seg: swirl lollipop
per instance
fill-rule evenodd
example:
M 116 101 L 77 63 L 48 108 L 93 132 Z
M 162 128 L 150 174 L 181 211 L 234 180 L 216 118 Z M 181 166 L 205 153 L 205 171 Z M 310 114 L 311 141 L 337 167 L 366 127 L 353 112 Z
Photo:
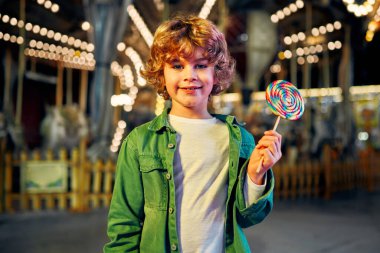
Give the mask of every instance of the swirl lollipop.
M 304 111 L 304 101 L 300 93 L 296 87 L 291 83 L 287 81 L 283 80 L 276 80 L 268 85 L 266 92 L 266 100 L 269 107 L 274 114 L 278 116 L 275 124 L 273 130 L 276 130 L 278 125 L 281 118 L 292 120 L 296 120 L 301 117 Z M 260 165 L 257 169 L 258 173 L 261 169 L 263 159 L 262 157 Z

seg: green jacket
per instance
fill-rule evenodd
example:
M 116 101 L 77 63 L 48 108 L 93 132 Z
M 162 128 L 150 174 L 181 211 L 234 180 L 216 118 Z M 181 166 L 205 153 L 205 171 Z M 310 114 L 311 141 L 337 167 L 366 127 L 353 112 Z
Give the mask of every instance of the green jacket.
M 118 252 L 135 252 L 150 253 L 179 252 L 176 222 L 175 188 L 173 176 L 173 166 L 174 152 L 176 148 L 176 132 L 168 123 L 168 109 L 151 121 L 134 129 L 123 142 L 118 159 L 114 190 L 109 212 L 107 233 L 111 241 L 104 246 L 104 253 Z M 237 123 L 233 116 L 213 115 L 227 124 L 230 135 L 230 140 L 228 190 L 226 209 L 225 238 L 225 248 L 227 253 L 234 252 L 239 253 L 250 252 L 249 246 L 242 229 L 261 222 L 271 210 L 273 205 L 273 196 L 274 180 L 272 170 L 267 173 L 267 186 L 262 197 L 253 205 L 246 207 L 243 193 L 243 189 L 246 172 L 246 164 L 255 145 L 252 135 Z

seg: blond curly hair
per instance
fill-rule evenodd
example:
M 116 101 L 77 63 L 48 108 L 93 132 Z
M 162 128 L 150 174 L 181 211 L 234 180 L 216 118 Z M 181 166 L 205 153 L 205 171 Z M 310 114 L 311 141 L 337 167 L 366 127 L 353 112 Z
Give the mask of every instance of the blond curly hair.
M 224 36 L 211 21 L 192 15 L 185 16 L 179 15 L 171 19 L 162 23 L 157 29 L 154 36 L 154 40 L 151 48 L 149 57 L 144 67 L 140 72 L 142 76 L 146 79 L 147 83 L 154 86 L 159 94 L 166 100 L 170 98 L 166 90 L 163 70 L 165 63 L 170 62 L 171 59 L 178 57 L 188 58 L 192 55 L 196 47 L 201 47 L 204 51 L 205 56 L 209 61 L 215 65 L 214 69 L 216 82 L 212 90 L 211 95 L 216 95 L 227 89 L 231 84 L 235 70 L 235 60 L 231 57 L 227 47 L 227 44 Z

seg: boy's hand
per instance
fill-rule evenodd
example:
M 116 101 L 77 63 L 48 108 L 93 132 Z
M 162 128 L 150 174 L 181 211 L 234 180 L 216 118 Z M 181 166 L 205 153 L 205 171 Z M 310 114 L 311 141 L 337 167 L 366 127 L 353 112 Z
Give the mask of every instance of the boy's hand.
M 264 136 L 259 140 L 256 146 L 251 155 L 247 170 L 247 172 L 250 178 L 254 183 L 259 185 L 263 184 L 263 179 L 265 174 L 267 170 L 273 166 L 282 156 L 281 147 L 282 136 L 274 130 L 264 131 Z M 257 170 L 260 165 L 261 168 L 258 172 Z

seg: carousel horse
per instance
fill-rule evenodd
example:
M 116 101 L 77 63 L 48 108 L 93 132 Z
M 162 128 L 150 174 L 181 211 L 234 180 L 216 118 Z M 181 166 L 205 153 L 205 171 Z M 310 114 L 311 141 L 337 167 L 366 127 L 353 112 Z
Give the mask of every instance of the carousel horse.
M 40 132 L 43 138 L 43 149 L 49 149 L 56 150 L 62 147 L 66 148 L 70 150 L 75 147 L 79 146 L 80 139 L 88 135 L 88 126 L 86 118 L 79 108 L 75 105 L 70 105 L 61 108 L 55 107 L 51 107 L 47 108 L 47 114 L 45 118 L 41 122 Z
M 89 132 L 87 120 L 84 114 L 77 105 L 70 105 L 64 107 L 62 113 L 66 123 L 66 135 L 64 145 L 66 148 L 71 149 L 78 146 L 82 138 L 87 136 Z
M 40 132 L 42 136 L 43 143 L 42 145 L 43 149 L 47 149 L 56 150 L 63 144 L 64 139 L 66 135 L 65 120 L 62 114 L 60 109 L 56 107 L 48 107 L 46 117 L 42 120 L 40 128 Z

